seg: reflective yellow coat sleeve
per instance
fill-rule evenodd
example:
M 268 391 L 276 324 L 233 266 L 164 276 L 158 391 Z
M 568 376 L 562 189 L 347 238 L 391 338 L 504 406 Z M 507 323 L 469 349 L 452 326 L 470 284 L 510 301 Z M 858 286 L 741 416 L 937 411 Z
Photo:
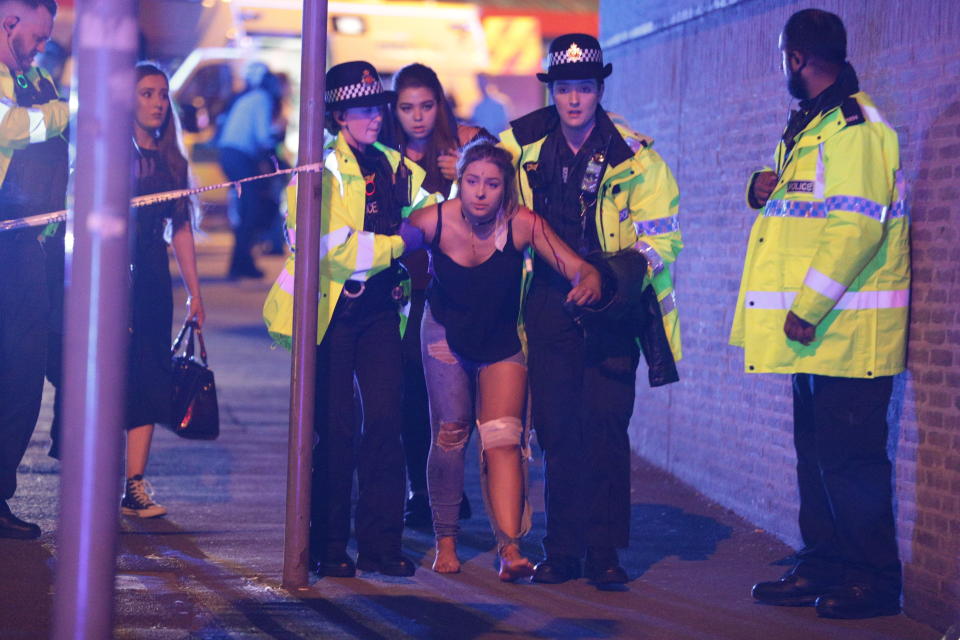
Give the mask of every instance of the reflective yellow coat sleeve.
M 13 95 L 0 95 L 0 147 L 10 149 L 21 149 L 32 143 L 41 142 L 61 134 L 67 128 L 69 121 L 69 106 L 66 101 L 56 100 L 30 107 L 17 106 Z M 12 79 L 8 76 L 0 83 L 5 89 L 8 82 L 12 91 Z
M 652 270 L 655 275 L 662 271 L 665 264 L 673 263 L 683 246 L 678 220 L 679 192 L 676 181 L 668 166 L 656 151 L 648 148 L 639 154 L 640 172 L 630 182 L 629 201 L 630 215 L 636 229 L 638 238 L 637 249 L 645 255 Z
M 351 204 L 348 191 L 347 197 L 342 195 L 339 181 L 326 169 L 323 175 L 322 200 L 322 213 L 328 217 L 320 241 L 320 274 L 334 280 L 343 281 L 358 277 L 371 276 L 389 266 L 394 258 L 401 257 L 405 245 L 399 235 L 385 235 L 364 231 L 362 227 L 364 200 L 359 198 Z M 357 210 L 362 213 L 357 217 Z M 355 222 L 360 219 L 360 226 Z
M 827 220 L 818 238 L 816 248 L 800 292 L 790 310 L 812 324 L 818 324 L 833 307 L 876 253 L 883 240 L 885 223 L 889 210 L 897 167 L 888 165 L 884 152 L 881 132 L 871 124 L 850 126 L 823 142 L 824 192 Z

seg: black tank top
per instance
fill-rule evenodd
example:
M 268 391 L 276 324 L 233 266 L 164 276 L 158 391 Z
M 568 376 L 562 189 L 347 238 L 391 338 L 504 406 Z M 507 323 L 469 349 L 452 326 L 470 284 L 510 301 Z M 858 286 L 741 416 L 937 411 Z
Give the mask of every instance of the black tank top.
M 426 293 L 434 319 L 445 327 L 448 345 L 458 354 L 476 362 L 496 362 L 517 353 L 521 348 L 517 330 L 522 274 L 522 253 L 515 248 L 512 236 L 512 222 L 507 225 L 507 239 L 503 251 L 497 250 L 484 262 L 474 267 L 463 267 L 441 251 L 442 203 L 438 206 L 436 231 L 430 249 L 432 280 Z

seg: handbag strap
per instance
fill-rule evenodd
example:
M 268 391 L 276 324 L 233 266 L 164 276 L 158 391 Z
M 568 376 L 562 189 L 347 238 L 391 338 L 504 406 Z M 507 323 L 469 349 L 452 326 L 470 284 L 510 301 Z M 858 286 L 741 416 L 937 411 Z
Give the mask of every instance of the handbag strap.
M 191 324 L 191 321 L 185 321 L 183 325 L 179 331 L 177 336 L 171 348 L 171 356 L 175 356 L 178 351 L 179 350 L 185 336 L 186 336 Z
M 196 324 L 196 322 L 191 322 L 195 331 L 198 342 L 199 341 L 201 361 L 204 367 L 208 367 L 207 356 L 202 330 Z M 193 347 L 192 338 L 191 340 L 191 352 Z
M 194 320 L 188 320 L 184 322 L 171 349 L 171 355 L 175 356 L 178 352 L 186 337 L 186 342 L 185 355 L 187 359 L 194 359 L 195 351 L 195 335 L 200 345 L 200 353 L 201 361 L 204 367 L 208 367 L 207 354 L 203 337 L 202 331 Z

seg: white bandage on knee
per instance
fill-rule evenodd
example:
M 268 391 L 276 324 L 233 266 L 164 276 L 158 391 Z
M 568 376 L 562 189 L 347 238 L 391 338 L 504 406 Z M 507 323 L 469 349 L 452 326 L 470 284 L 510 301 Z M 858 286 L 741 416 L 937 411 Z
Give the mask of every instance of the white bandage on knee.
M 520 419 L 516 417 L 501 417 L 478 425 L 482 446 L 484 450 L 497 447 L 512 446 L 520 446 L 523 427 Z

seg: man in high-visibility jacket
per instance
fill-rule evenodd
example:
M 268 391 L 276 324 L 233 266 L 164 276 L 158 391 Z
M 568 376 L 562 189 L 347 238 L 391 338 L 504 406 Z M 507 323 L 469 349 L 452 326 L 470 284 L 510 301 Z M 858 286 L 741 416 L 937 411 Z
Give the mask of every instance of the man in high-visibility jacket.
M 68 167 L 67 143 L 61 136 L 69 121 L 68 103 L 59 100 L 51 78 L 31 63 L 50 37 L 57 6 L 53 0 L 0 0 L 0 173 L 0 219 L 11 219 L 58 210 L 64 208 Z M 15 517 L 7 503 L 16 490 L 16 472 L 36 424 L 42 396 L 48 324 L 47 279 L 43 249 L 39 242 L 40 229 L 30 228 L 0 233 L 0 538 L 34 539 L 41 534 L 38 526 Z
M 793 375 L 794 431 L 800 499 L 799 524 L 804 546 L 794 567 L 778 581 L 755 584 L 752 595 L 760 602 L 777 605 L 815 605 L 818 615 L 840 619 L 898 614 L 901 577 L 892 507 L 891 464 L 887 455 L 887 412 L 894 376 L 904 370 L 910 282 L 908 219 L 904 205 L 897 135 L 859 85 L 854 69 L 846 61 L 846 32 L 837 15 L 813 9 L 796 12 L 786 23 L 780 42 L 789 91 L 800 100 L 776 149 L 776 170 L 755 173 L 748 186 L 748 204 L 760 211 L 751 233 L 730 343 L 743 347 L 747 373 L 787 373 Z
M 587 335 L 563 306 L 571 285 L 536 257 L 525 305 L 524 320 L 529 352 L 529 373 L 534 427 L 545 457 L 546 533 L 543 543 L 546 558 L 535 567 L 534 582 L 557 583 L 580 577 L 583 554 L 586 577 L 598 585 L 626 583 L 627 575 L 619 563 L 617 549 L 628 546 L 630 510 L 630 452 L 628 428 L 635 397 L 635 375 L 639 354 L 634 334 L 627 330 L 588 331 Z M 636 276 L 653 282 L 663 320 L 664 350 L 680 359 L 680 337 L 670 267 L 682 245 L 678 223 L 678 188 L 669 168 L 652 146 L 652 140 L 613 121 L 600 105 L 604 79 L 612 72 L 611 64 L 604 65 L 599 42 L 587 34 L 569 34 L 556 38 L 550 47 L 548 72 L 537 76 L 549 86 L 554 104 L 516 120 L 501 136 L 503 146 L 514 154 L 523 203 L 545 218 L 560 237 L 582 255 L 633 249 L 646 257 L 649 272 Z

